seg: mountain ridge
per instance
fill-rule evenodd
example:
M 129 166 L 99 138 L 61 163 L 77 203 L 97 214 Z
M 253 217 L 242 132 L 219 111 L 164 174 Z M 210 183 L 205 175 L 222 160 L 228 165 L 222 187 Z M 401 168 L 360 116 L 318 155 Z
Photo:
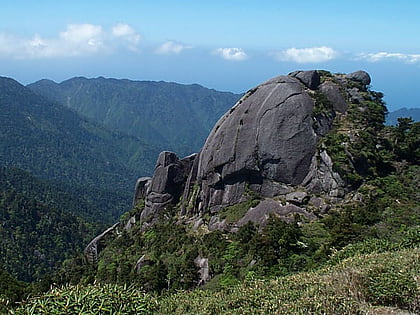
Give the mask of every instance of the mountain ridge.
M 125 79 L 103 78 L 105 77 L 92 78 L 76 77 L 57 83 L 47 80 L 41 80 L 27 86 L 38 93 L 76 110 L 79 113 L 103 124 L 110 128 L 135 137 L 139 137 L 151 143 L 159 143 L 161 147 L 165 147 L 175 151 L 182 155 L 187 155 L 197 151 L 203 143 L 207 134 L 219 116 L 234 104 L 240 95 L 227 92 L 221 92 L 195 84 L 186 85 L 172 82 L 156 81 L 136 81 Z

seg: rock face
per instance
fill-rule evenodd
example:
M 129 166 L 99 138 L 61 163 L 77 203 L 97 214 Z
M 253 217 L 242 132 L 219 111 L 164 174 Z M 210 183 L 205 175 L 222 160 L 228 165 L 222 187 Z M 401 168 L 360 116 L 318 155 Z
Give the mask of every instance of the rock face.
M 202 208 L 208 208 L 212 211 L 224 206 L 234 204 L 239 202 L 244 191 L 245 182 L 260 187 L 256 189 L 264 191 L 271 181 L 294 185 L 300 184 L 308 173 L 312 157 L 315 153 L 316 137 L 312 127 L 312 112 L 314 104 L 312 98 L 305 92 L 299 80 L 288 76 L 280 76 L 266 82 L 246 94 L 216 125 L 210 134 L 201 152 L 197 177 L 201 185 L 203 193 Z
M 295 77 L 296 78 L 300 81 L 307 87 L 312 90 L 316 89 L 320 83 L 320 77 L 318 72 L 314 70 L 310 71 L 296 71 L 289 74 L 289 76 Z
M 322 195 L 326 198 L 333 201 L 343 197 L 346 191 L 345 183 L 334 170 L 332 161 L 326 150 L 319 147 L 319 140 L 328 133 L 337 117 L 346 113 L 350 102 L 362 102 L 366 85 L 370 84 L 370 76 L 365 72 L 359 71 L 346 75 L 330 75 L 321 77 L 318 71 L 295 71 L 286 76 L 275 77 L 247 92 L 216 124 L 199 153 L 180 160 L 173 152 L 162 152 L 158 159 L 153 179 L 140 179 L 137 184 L 135 201 L 141 198 L 145 198 L 145 207 L 141 214 L 140 219 L 143 224 L 154 222 L 164 210 L 176 204 L 180 204 L 180 216 L 201 218 L 204 213 L 210 213 L 209 228 L 226 229 L 228 225 L 217 217 L 220 210 L 247 200 L 250 191 L 259 195 L 265 201 L 246 215 L 253 221 L 259 222 L 263 214 L 274 212 L 281 216 L 288 213 L 299 213 L 311 219 L 307 211 L 300 207 L 302 203 L 314 200 L 314 195 Z M 279 203 L 272 198 L 284 200 L 284 204 Z M 346 84 L 355 80 L 357 84 Z M 326 205 L 322 203 L 322 209 L 326 209 Z
M 84 254 L 90 264 L 96 264 L 98 257 L 99 253 L 101 250 L 105 242 L 105 240 L 108 236 L 117 234 L 117 227 L 119 226 L 119 222 L 118 222 L 94 238 L 86 247 L 84 251 Z
M 346 78 L 349 79 L 357 81 L 363 84 L 364 85 L 368 85 L 371 83 L 371 79 L 368 73 L 364 71 L 359 70 L 359 71 L 354 72 L 346 75 Z
M 153 177 L 150 181 L 150 184 L 141 185 L 142 181 L 147 183 L 148 180 L 138 180 L 138 189 L 135 193 L 141 196 L 143 192 L 137 192 L 144 190 L 145 200 L 145 207 L 141 214 L 140 219 L 144 222 L 153 222 L 159 217 L 161 210 L 165 209 L 168 205 L 172 205 L 177 203 L 182 195 L 184 184 L 190 171 L 196 155 L 192 155 L 180 160 L 175 153 L 164 151 L 159 156 L 155 169 Z M 147 189 L 142 189 L 146 186 L 147 186 Z

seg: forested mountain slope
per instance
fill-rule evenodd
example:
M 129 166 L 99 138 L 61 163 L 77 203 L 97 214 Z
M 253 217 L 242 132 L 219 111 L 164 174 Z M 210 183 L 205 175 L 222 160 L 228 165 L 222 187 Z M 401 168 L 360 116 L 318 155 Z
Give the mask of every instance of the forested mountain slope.
M 80 252 L 84 243 L 99 229 L 73 214 L 73 210 L 84 211 L 85 204 L 77 205 L 78 199 L 54 188 L 23 171 L 16 169 L 8 170 L 0 167 L 0 218 L 1 222 L 0 231 L 0 268 L 6 270 L 19 280 L 28 281 L 40 280 L 45 274 L 50 274 L 54 268 L 62 263 L 64 259 L 72 257 L 76 252 Z
M 99 78 L 89 79 L 77 77 L 58 84 L 49 80 L 42 80 L 27 86 L 32 90 L 69 107 L 86 116 L 111 128 L 147 141 L 158 144 L 166 149 L 174 151 L 183 156 L 198 151 L 217 119 L 239 99 L 240 95 L 227 92 L 221 92 L 205 88 L 197 84 L 187 85 L 166 82 L 138 81 Z
M 138 176 L 150 173 L 154 165 L 154 158 L 159 150 L 155 147 L 135 138 L 112 132 L 99 125 L 79 116 L 76 112 L 36 94 L 30 90 L 12 79 L 1 77 L 0 82 L 0 166 L 20 168 L 29 171 L 37 177 L 56 181 L 65 185 L 71 185 L 74 190 L 89 199 L 103 202 L 97 205 L 96 213 L 102 220 L 117 216 L 131 204 L 132 197 L 131 192 Z

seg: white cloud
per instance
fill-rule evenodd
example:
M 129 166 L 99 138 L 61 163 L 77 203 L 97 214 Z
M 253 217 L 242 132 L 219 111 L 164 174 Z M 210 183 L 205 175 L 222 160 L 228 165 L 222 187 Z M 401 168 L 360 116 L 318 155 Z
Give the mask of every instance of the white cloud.
M 116 38 L 118 38 L 124 42 L 125 42 L 129 50 L 136 51 L 138 50 L 138 45 L 141 39 L 141 35 L 136 32 L 132 27 L 127 24 L 123 24 L 122 23 L 115 25 L 112 29 L 112 35 Z
M 192 48 L 191 46 L 187 46 L 173 41 L 167 41 L 157 48 L 155 52 L 158 54 L 166 55 L 171 54 L 178 54 L 182 52 L 183 50 Z
M 219 48 L 214 51 L 214 52 L 217 56 L 218 55 L 227 60 L 240 61 L 246 60 L 249 56 L 240 48 Z
M 141 37 L 129 25 L 123 24 L 115 25 L 110 32 L 105 31 L 102 26 L 90 24 L 69 24 L 66 29 L 53 38 L 45 38 L 36 33 L 32 38 L 23 38 L 8 34 L 0 33 L 0 56 L 12 57 L 17 59 L 62 57 L 92 55 L 102 53 L 108 53 L 122 47 L 132 50 L 137 50 Z
M 284 61 L 292 61 L 298 63 L 315 63 L 328 61 L 337 58 L 338 54 L 335 50 L 329 47 L 323 46 L 322 47 L 300 48 L 302 49 L 294 48 L 290 48 L 280 52 L 276 52 L 272 54 L 279 60 Z
M 358 55 L 357 59 L 360 60 L 366 60 L 370 62 L 377 62 L 383 60 L 400 60 L 409 63 L 413 63 L 420 62 L 420 54 L 411 54 L 395 53 L 383 52 L 379 52 L 377 53 L 363 53 Z

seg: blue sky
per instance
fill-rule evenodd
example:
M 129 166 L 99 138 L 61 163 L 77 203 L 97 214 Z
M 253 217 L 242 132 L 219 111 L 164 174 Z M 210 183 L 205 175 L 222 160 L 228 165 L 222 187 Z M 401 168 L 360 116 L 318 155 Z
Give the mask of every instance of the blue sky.
M 274 76 L 300 69 L 325 69 L 334 72 L 350 72 L 363 69 L 371 73 L 373 90 L 383 91 L 390 111 L 402 107 L 420 107 L 420 102 L 417 91 L 420 80 L 420 1 L 390 0 L 280 1 L 263 0 L 257 1 L 181 1 L 156 0 L 152 1 L 114 1 L 6 0 L 1 2 L 0 15 L 0 75 L 12 77 L 25 84 L 44 78 L 52 79 L 58 82 L 74 76 L 127 78 L 137 80 L 159 80 L 201 84 L 207 87 L 225 91 L 242 92 Z

